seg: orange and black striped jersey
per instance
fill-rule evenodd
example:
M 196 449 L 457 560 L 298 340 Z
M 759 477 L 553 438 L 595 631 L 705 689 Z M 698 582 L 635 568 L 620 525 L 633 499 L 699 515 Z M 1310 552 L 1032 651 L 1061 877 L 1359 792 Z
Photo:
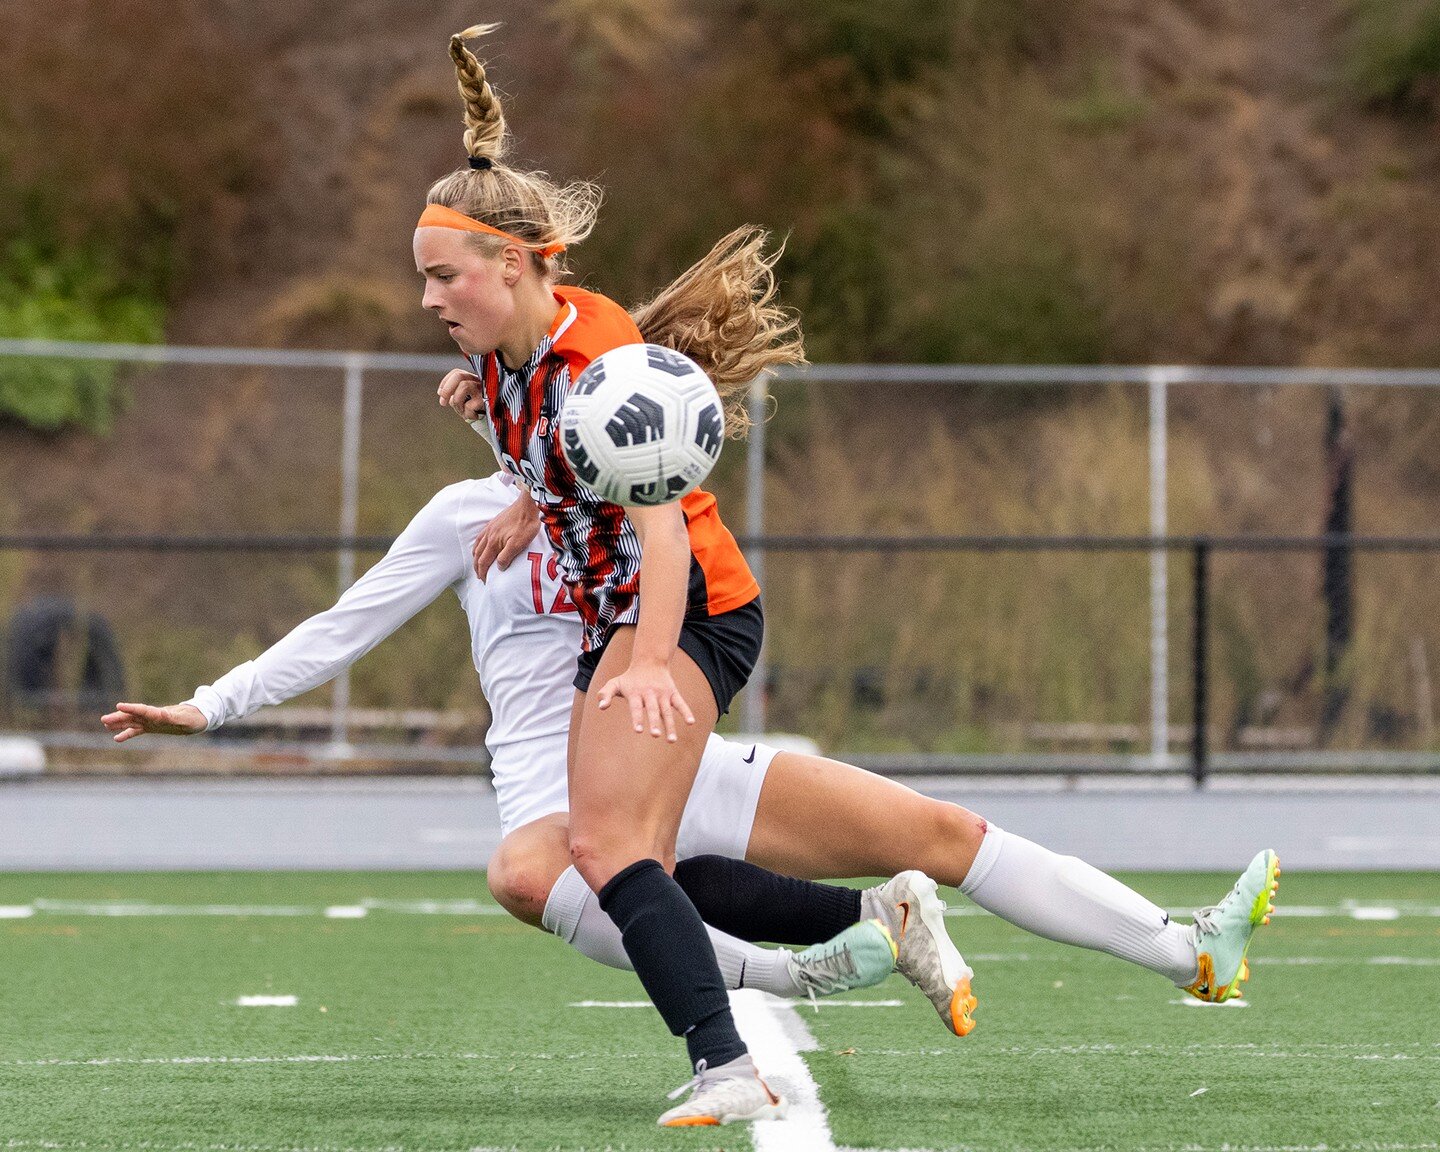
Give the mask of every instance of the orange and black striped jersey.
M 562 450 L 559 416 L 570 389 L 592 359 L 613 348 L 644 341 L 632 319 L 618 304 L 599 294 L 568 286 L 554 289 L 560 309 L 552 327 L 524 365 L 513 371 L 504 366 L 495 352 L 470 359 L 482 382 L 487 415 L 501 462 L 529 491 L 539 505 L 545 530 L 559 558 L 560 571 L 585 624 L 584 648 L 597 647 L 612 626 L 638 620 L 641 549 L 635 530 L 621 506 L 601 500 L 579 484 Z M 681 500 L 692 552 L 686 616 L 712 616 L 743 606 L 758 597 L 759 589 L 732 534 L 721 523 L 713 495 L 696 489 Z

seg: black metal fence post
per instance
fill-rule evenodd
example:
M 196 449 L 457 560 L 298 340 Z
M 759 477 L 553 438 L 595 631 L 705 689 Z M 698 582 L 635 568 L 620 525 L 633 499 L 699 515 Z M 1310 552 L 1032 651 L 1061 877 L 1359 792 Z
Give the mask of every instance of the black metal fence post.
M 1197 789 L 1203 787 L 1208 771 L 1208 617 L 1210 541 L 1205 537 L 1196 537 L 1193 543 L 1193 650 L 1192 673 L 1192 775 Z

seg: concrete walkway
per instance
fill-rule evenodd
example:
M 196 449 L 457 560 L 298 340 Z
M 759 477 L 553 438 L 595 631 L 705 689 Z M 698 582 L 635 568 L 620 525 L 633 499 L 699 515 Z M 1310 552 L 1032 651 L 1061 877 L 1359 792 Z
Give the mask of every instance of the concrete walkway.
M 0 870 L 482 869 L 500 838 L 493 792 L 481 779 L 127 780 L 40 780 L 0 783 Z M 1440 869 L 1440 781 L 1421 779 L 1307 779 L 1220 780 L 1198 794 L 1180 781 L 1085 780 L 1072 786 L 1061 780 L 1006 780 L 927 777 L 905 781 L 921 791 L 963 804 L 1005 828 L 1108 869 L 1233 870 L 1261 846 L 1275 847 L 1289 869 Z

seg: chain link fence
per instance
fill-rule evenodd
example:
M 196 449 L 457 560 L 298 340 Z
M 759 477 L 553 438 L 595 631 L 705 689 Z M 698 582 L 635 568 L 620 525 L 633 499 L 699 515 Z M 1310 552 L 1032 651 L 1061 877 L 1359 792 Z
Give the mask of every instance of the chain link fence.
M 826 366 L 778 379 L 751 397 L 764 431 L 726 452 L 712 484 L 763 580 L 770 628 L 766 664 L 742 698 L 731 726 L 805 733 L 828 749 L 887 771 L 1211 771 L 1440 769 L 1432 664 L 1440 644 L 1440 474 L 1428 448 L 1440 426 L 1440 373 L 1224 369 Z M 0 728 L 45 742 L 55 765 L 81 770 L 352 770 L 394 765 L 458 772 L 481 768 L 487 713 L 475 682 L 464 619 L 455 603 L 436 602 L 334 686 L 199 741 L 155 743 L 148 754 L 113 748 L 94 718 L 120 694 L 156 702 L 179 700 L 328 604 L 440 486 L 490 468 L 487 449 L 434 401 L 434 384 L 453 358 L 334 353 L 0 343 L 12 369 L 38 358 L 91 357 L 120 365 L 127 399 L 110 438 L 38 436 L 0 428 L 0 624 L 7 645 Z

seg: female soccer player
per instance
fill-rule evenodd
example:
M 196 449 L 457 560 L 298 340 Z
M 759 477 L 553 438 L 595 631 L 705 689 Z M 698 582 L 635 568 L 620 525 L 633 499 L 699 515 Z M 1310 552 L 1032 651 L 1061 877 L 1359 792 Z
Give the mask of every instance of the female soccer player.
M 959 889 L 984 909 L 1045 938 L 1110 953 L 1156 972 L 1203 999 L 1220 1000 L 1238 992 L 1257 905 L 1266 908 L 1274 854 L 1262 852 L 1221 904 L 1197 914 L 1195 926 L 1176 924 L 1155 904 L 1075 857 L 1063 857 L 988 823 L 975 813 L 834 760 L 711 739 L 682 823 L 676 872 L 712 923 L 776 942 L 811 943 L 793 933 L 783 894 L 759 925 L 745 893 L 728 884 L 728 873 L 748 862 L 812 879 L 900 874 L 877 890 L 835 889 L 828 922 L 810 928 L 820 940 L 869 915 L 883 918 L 901 940 L 902 971 L 930 996 L 947 1028 L 968 1023 L 952 1002 L 947 967 L 955 962 L 924 920 L 944 910 L 918 868 Z M 519 919 L 553 931 L 586 955 L 614 967 L 629 967 L 619 934 L 569 860 L 565 763 L 573 651 L 582 626 L 556 571 L 554 554 L 533 520 L 516 564 L 491 567 L 482 583 L 472 559 L 474 545 L 515 506 L 516 492 L 498 475 L 448 486 L 417 514 L 386 555 L 328 610 L 306 621 L 266 652 L 168 709 L 124 702 L 102 722 L 122 742 L 144 733 L 200 733 L 321 686 L 450 588 L 469 617 L 474 660 L 493 717 L 487 736 L 504 839 L 489 865 L 488 882 L 497 899 Z M 783 995 L 828 990 L 826 966 L 713 933 L 728 987 L 754 986 Z
M 559 256 L 593 228 L 599 194 L 588 184 L 558 188 L 540 173 L 522 171 L 503 162 L 508 137 L 501 105 L 465 39 L 490 30 L 479 26 L 450 39 L 464 106 L 468 166 L 432 185 L 414 235 L 415 263 L 425 279 L 424 306 L 440 316 L 482 383 L 485 415 L 501 463 L 535 501 L 585 630 L 575 683 L 569 746 L 570 854 L 576 867 L 620 932 L 635 970 L 671 1032 L 684 1037 L 696 1075 L 690 1100 L 663 1114 L 661 1125 L 684 1126 L 779 1116 L 784 1104 L 759 1078 L 731 1016 L 722 976 L 701 918 L 670 873 L 680 821 L 706 742 L 759 657 L 763 625 L 758 586 L 709 495 L 697 490 L 678 503 L 628 510 L 599 499 L 579 483 L 563 452 L 557 417 L 573 383 L 597 355 L 645 338 L 624 308 L 590 291 L 560 287 Z M 691 354 L 732 402 L 753 376 L 735 373 L 736 352 L 764 367 L 800 356 L 798 337 L 760 322 L 750 286 L 715 278 L 687 326 Z

